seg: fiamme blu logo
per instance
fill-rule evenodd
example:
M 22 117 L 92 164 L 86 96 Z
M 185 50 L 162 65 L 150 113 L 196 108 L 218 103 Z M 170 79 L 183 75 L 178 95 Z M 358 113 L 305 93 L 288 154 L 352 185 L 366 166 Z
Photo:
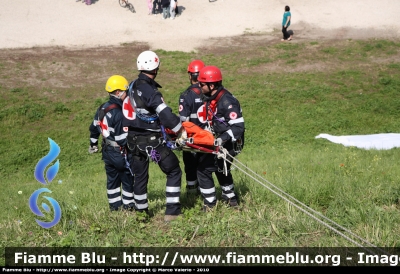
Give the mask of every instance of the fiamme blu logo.
M 60 152 L 60 147 L 52 139 L 48 138 L 50 145 L 50 149 L 48 154 L 38 161 L 34 173 L 36 180 L 40 183 L 44 185 L 48 185 L 56 176 L 58 172 L 59 168 L 59 159 L 53 165 L 49 166 L 58 156 Z M 47 229 L 53 227 L 60 221 L 61 217 L 61 209 L 58 202 L 54 199 L 47 196 L 43 196 L 50 204 L 50 206 L 44 202 L 41 203 L 41 208 L 44 210 L 46 214 L 54 214 L 53 219 L 49 222 L 47 222 L 36 219 L 36 222 L 42 227 Z M 52 193 L 48 188 L 40 188 L 33 192 L 29 200 L 29 205 L 32 212 L 36 215 L 42 217 L 47 217 L 41 210 L 38 205 L 39 198 L 42 193 Z

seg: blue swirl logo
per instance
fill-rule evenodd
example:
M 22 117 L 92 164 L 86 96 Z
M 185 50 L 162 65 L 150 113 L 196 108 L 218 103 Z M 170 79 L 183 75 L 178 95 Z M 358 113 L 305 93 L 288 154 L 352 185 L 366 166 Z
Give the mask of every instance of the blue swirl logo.
M 54 179 L 58 172 L 59 168 L 59 160 L 53 165 L 48 168 L 46 174 L 47 182 L 44 175 L 45 173 L 45 168 L 49 165 L 56 159 L 60 152 L 60 148 L 52 139 L 48 138 L 50 145 L 50 149 L 49 153 L 38 162 L 35 170 L 34 175 L 37 181 L 45 185 L 49 183 Z M 57 201 L 50 197 L 44 196 L 44 198 L 48 200 L 53 208 L 54 216 L 53 220 L 50 222 L 44 222 L 36 219 L 37 223 L 44 228 L 51 228 L 59 222 L 61 218 L 61 209 Z M 41 211 L 37 205 L 40 193 L 46 192 L 51 193 L 51 191 L 47 188 L 40 188 L 34 192 L 31 196 L 29 200 L 29 205 L 32 212 L 38 216 L 43 217 L 45 216 Z M 50 213 L 51 209 L 48 204 L 43 202 L 41 205 L 44 210 L 48 213 Z
M 44 222 L 36 219 L 37 223 L 44 228 L 50 228 L 57 224 L 60 221 L 61 217 L 61 209 L 57 201 L 54 199 L 50 197 L 44 196 L 50 203 L 52 207 L 54 210 L 54 217 L 52 221 L 50 222 Z M 38 198 L 40 194 L 44 192 L 48 192 L 51 193 L 50 189 L 45 188 L 41 188 L 41 189 L 36 190 L 31 196 L 29 200 L 29 205 L 33 213 L 34 213 L 38 216 L 44 217 L 45 216 L 40 210 L 37 204 Z M 49 214 L 51 210 L 47 204 L 43 202 L 42 204 L 42 208 Z
M 39 161 L 36 167 L 34 174 L 35 178 L 41 183 L 46 185 L 47 183 L 44 177 L 44 173 L 45 169 L 50 163 L 56 159 L 60 152 L 60 148 L 59 147 L 52 139 L 48 138 L 50 143 L 50 150 L 48 154 L 40 160 Z M 49 183 L 53 180 L 57 173 L 59 169 L 59 160 L 57 160 L 57 161 L 54 165 L 49 167 L 46 174 Z

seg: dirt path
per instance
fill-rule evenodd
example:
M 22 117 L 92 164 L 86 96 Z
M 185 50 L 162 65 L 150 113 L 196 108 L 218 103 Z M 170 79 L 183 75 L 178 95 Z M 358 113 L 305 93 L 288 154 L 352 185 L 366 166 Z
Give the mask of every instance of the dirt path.
M 45 0 L 28 1 L 20 0 L 4 1 L 0 10 L 0 62 L 7 68 L 0 71 L 0 87 L 13 88 L 27 85 L 42 89 L 78 87 L 93 83 L 103 83 L 110 74 L 103 68 L 132 67 L 132 62 L 140 52 L 147 49 L 192 52 L 195 58 L 195 52 L 218 55 L 228 52 L 234 49 L 249 55 L 249 48 L 267 44 L 281 43 L 281 29 L 280 24 L 286 2 L 279 0 L 251 0 L 251 5 L 243 5 L 243 0 L 218 0 L 212 3 L 207 0 L 179 0 L 178 4 L 181 14 L 174 20 L 163 20 L 161 15 L 147 15 L 146 0 L 128 0 L 135 5 L 136 13 L 132 13 L 118 5 L 118 0 L 97 0 L 90 6 L 74 0 L 53 1 Z M 365 39 L 370 38 L 400 39 L 400 21 L 394 19 L 396 14 L 400 12 L 400 1 L 386 0 L 332 0 L 328 2 L 321 0 L 297 0 L 291 8 L 293 20 L 291 29 L 295 32 L 294 40 L 286 43 L 297 43 L 298 41 L 319 40 Z M 295 69 L 314 69 L 319 64 L 309 65 Z M 132 75 L 132 69 L 128 71 L 119 71 L 124 75 Z M 118 47 L 126 42 L 129 46 Z M 275 69 L 269 65 L 266 69 Z
M 212 2 L 205 0 L 179 0 L 178 4 L 181 14 L 174 20 L 163 20 L 161 15 L 147 15 L 146 0 L 129 0 L 135 6 L 136 14 L 119 6 L 118 0 L 93 0 L 93 5 L 86 5 L 80 1 L 70 0 L 57 1 L 41 0 L 32 1 L 14 0 L 3 2 L 0 11 L 0 48 L 22 48 L 56 46 L 63 46 L 73 48 L 95 48 L 101 46 L 119 45 L 123 43 L 148 43 L 150 49 L 176 50 L 189 52 L 216 42 L 229 44 L 230 39 L 212 39 L 241 35 L 245 33 L 257 33 L 267 40 L 281 39 L 280 26 L 285 5 L 290 5 L 293 19 L 291 27 L 295 34 L 295 39 L 345 39 L 349 38 L 360 39 L 373 37 L 380 38 L 399 38 L 400 21 L 395 18 L 400 12 L 400 1 L 386 0 L 337 0 L 333 1 L 315 0 L 284 1 L 280 0 L 253 0 L 249 1 L 235 0 L 219 0 Z

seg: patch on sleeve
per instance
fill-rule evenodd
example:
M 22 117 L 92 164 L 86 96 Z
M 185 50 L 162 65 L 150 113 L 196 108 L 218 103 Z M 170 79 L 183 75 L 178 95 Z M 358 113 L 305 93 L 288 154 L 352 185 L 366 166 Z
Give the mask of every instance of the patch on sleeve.
M 129 97 L 126 97 L 123 102 L 122 112 L 123 112 L 124 117 L 128 119 L 129 120 L 135 120 L 136 118 L 136 114 L 135 110 L 132 106 L 130 102 Z
M 235 112 L 231 112 L 229 115 L 230 119 L 233 120 L 237 118 L 237 113 Z
M 180 104 L 179 107 L 179 112 L 183 110 L 183 105 Z

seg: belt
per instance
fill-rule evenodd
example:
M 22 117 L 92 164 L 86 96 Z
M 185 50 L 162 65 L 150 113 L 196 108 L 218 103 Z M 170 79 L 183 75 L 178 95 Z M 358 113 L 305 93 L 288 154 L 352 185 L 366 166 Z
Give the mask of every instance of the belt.
M 117 142 L 110 140 L 106 139 L 105 141 L 106 145 L 108 145 L 114 147 L 118 147 L 119 148 L 120 147 Z
M 151 133 L 153 134 L 145 135 L 134 135 L 128 134 L 128 141 L 131 140 L 135 143 L 139 145 L 140 144 L 146 144 L 151 143 L 158 140 L 161 136 L 161 134 L 159 133 Z

